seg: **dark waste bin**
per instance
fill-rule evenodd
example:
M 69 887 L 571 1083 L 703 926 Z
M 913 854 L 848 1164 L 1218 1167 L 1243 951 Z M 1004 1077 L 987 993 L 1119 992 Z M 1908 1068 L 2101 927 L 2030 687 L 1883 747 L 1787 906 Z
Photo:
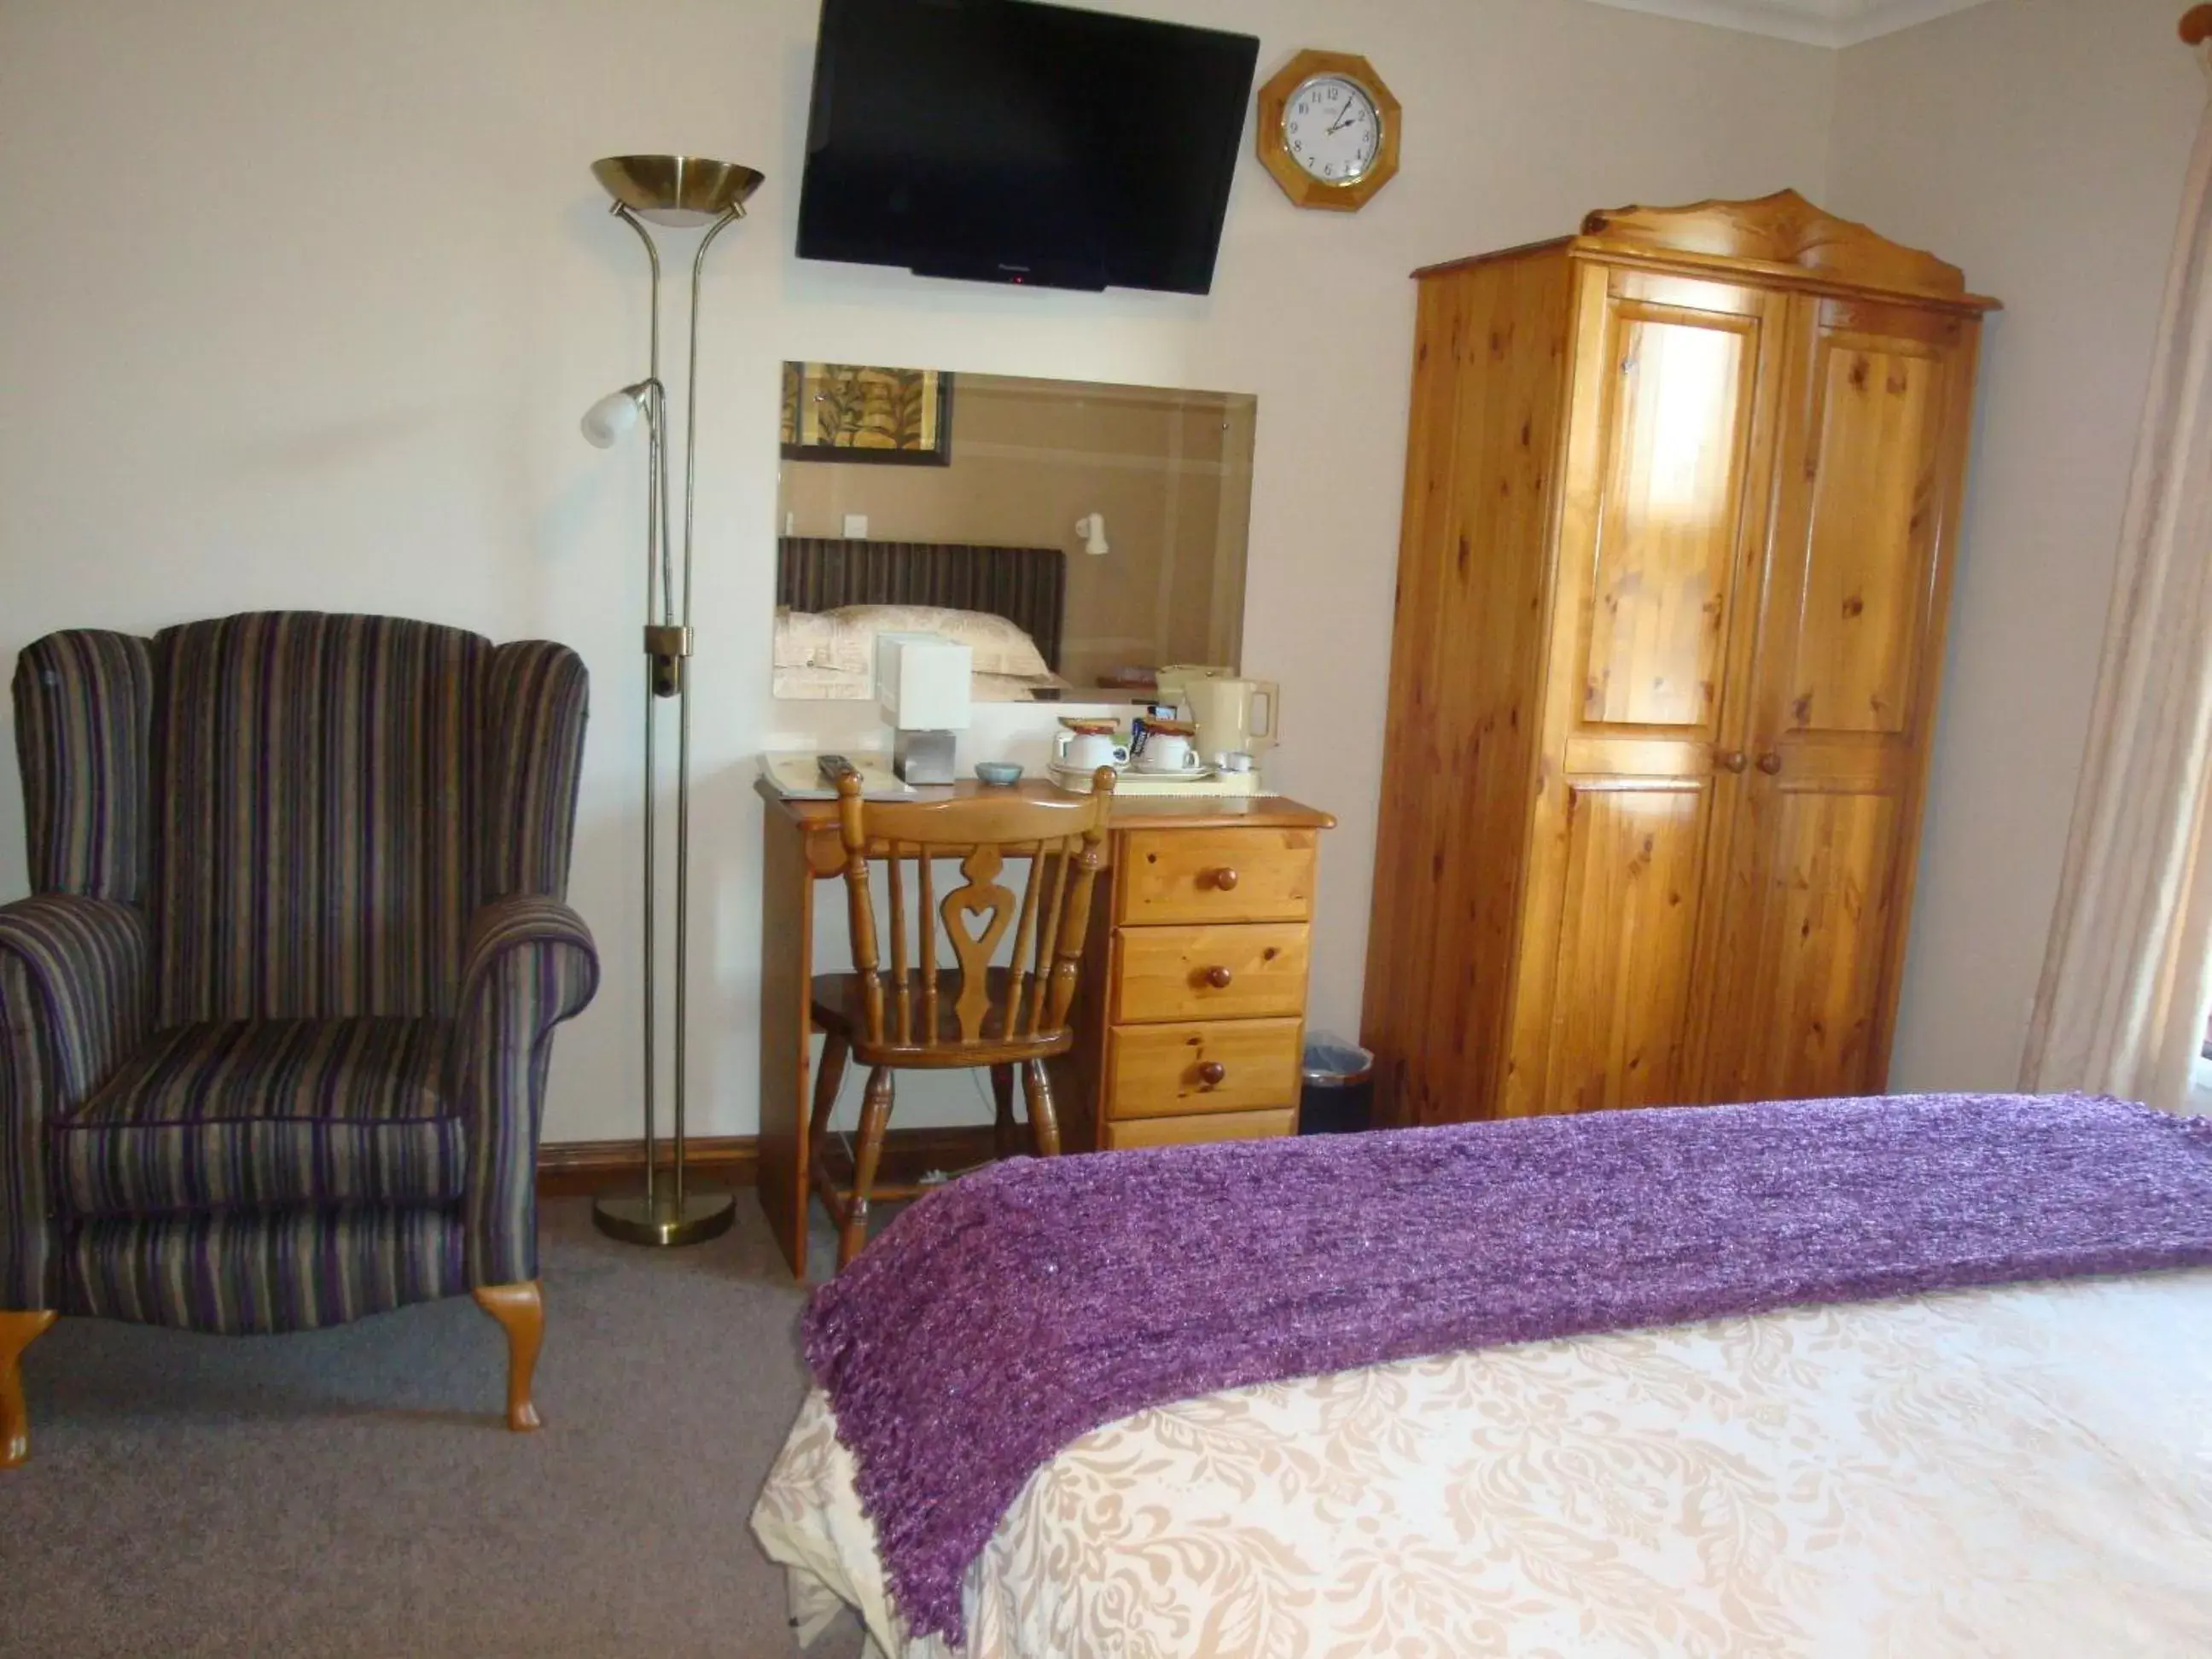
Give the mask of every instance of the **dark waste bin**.
M 1303 1085 L 1299 1125 L 1300 1134 L 1348 1133 L 1367 1130 L 1371 1125 L 1374 1055 L 1361 1047 L 1323 1033 L 1309 1037 L 1304 1047 L 1302 1070 Z

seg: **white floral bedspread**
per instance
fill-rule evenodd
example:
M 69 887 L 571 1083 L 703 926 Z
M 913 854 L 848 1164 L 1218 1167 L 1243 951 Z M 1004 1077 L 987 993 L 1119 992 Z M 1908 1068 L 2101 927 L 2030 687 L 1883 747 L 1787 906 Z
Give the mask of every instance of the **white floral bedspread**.
M 1479 1655 L 2057 1656 L 2212 1656 L 2212 1272 L 1966 1291 L 1486 1351 L 1224 1393 L 1127 1418 L 1077 1441 L 1030 1480 L 967 1577 L 969 1659 L 1470 1659 Z M 755 1534 L 788 1574 L 802 1640 L 819 1632 L 841 1602 L 858 1607 L 878 1654 L 944 1659 L 943 1642 L 908 1639 L 885 1596 L 873 1542 L 825 1396 L 809 1398 L 754 1511 Z

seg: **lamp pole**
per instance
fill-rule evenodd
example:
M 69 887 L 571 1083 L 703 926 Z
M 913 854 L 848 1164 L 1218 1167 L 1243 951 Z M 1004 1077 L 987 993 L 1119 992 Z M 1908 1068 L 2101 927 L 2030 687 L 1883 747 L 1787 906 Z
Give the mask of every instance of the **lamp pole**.
M 648 447 L 645 652 L 647 679 L 643 752 L 642 1095 L 644 1174 L 641 1192 L 607 1193 L 595 1200 L 594 1220 L 604 1233 L 630 1242 L 667 1247 L 700 1242 L 727 1231 L 734 1219 L 735 1196 L 726 1191 L 694 1189 L 687 1181 L 688 967 L 690 892 L 690 685 L 699 319 L 702 279 L 707 252 L 720 234 L 739 218 L 763 175 L 750 168 L 702 158 L 639 155 L 607 158 L 593 164 L 593 173 L 615 201 L 611 211 L 635 231 L 647 254 L 652 287 L 647 376 L 593 406 L 584 420 L 586 436 L 605 447 L 642 414 Z M 707 226 L 692 264 L 680 593 L 670 529 L 666 390 L 660 374 L 660 259 L 647 220 L 670 227 Z M 672 978 L 672 1170 L 665 1185 L 659 1181 L 657 1135 L 658 910 L 657 732 L 662 700 L 678 706 L 677 809 Z

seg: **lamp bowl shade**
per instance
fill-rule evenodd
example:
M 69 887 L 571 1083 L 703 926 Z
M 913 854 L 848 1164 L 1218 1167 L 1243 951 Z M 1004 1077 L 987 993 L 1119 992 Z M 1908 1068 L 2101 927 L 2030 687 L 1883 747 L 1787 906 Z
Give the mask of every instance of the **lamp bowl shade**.
M 659 155 L 635 155 L 604 158 L 592 163 L 593 176 L 616 201 L 653 222 L 672 227 L 696 227 L 708 222 L 745 202 L 763 180 L 763 173 L 744 166 L 707 158 Z

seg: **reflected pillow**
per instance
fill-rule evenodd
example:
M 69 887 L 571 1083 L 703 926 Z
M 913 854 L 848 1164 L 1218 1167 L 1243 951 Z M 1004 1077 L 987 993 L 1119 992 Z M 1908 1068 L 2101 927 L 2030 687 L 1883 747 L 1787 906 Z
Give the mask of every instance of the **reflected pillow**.
M 933 606 L 893 605 L 848 605 L 824 613 L 857 635 L 869 637 L 886 630 L 938 633 L 972 649 L 974 672 L 978 675 L 1010 675 L 1048 679 L 1051 672 L 1030 636 L 1012 620 L 994 614 Z

